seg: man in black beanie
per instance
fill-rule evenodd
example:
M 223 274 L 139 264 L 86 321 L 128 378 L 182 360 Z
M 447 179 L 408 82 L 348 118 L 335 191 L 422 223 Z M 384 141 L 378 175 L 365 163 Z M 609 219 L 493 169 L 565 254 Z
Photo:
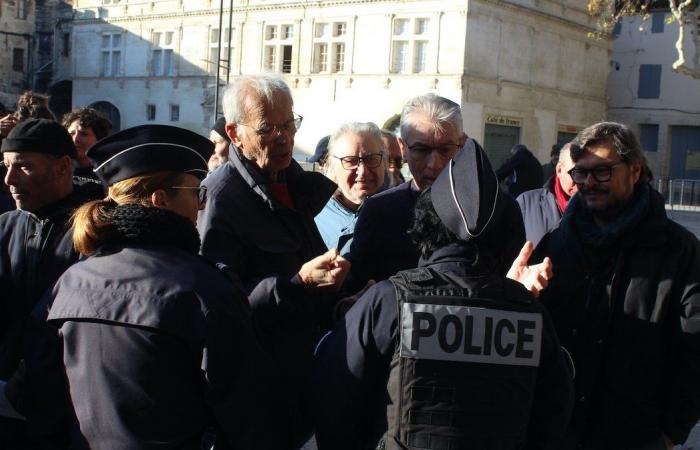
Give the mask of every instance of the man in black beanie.
M 21 348 L 27 317 L 40 297 L 79 256 L 74 249 L 69 220 L 74 209 L 87 201 L 99 198 L 102 194 L 101 186 L 92 182 L 82 186 L 74 185 L 72 180 L 73 160 L 77 151 L 67 131 L 57 122 L 44 119 L 29 119 L 18 124 L 3 141 L 1 149 L 6 171 L 5 180 L 18 209 L 0 216 L 0 283 L 3 292 L 0 304 L 0 394 L 0 407 L 9 400 L 12 407 L 22 411 L 21 376 L 17 371 L 21 358 Z M 6 414 L 0 420 L 0 448 L 6 450 L 26 448 L 27 444 L 22 420 L 8 419 Z
M 484 151 L 469 139 L 461 152 L 417 200 L 413 225 L 409 232 L 421 254 L 419 268 L 406 270 L 371 287 L 319 345 L 311 392 L 312 407 L 316 420 L 316 434 L 319 450 L 368 449 L 501 449 L 542 448 L 565 431 L 573 399 L 570 370 L 547 313 L 521 284 L 496 274 L 497 258 L 489 234 L 498 231 L 507 203 Z M 549 268 L 533 266 L 531 275 L 546 284 Z

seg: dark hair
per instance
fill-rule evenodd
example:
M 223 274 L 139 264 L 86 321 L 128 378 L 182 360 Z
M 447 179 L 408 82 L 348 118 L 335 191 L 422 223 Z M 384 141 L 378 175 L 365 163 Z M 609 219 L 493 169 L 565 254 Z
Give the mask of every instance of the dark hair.
M 76 108 L 67 113 L 63 116 L 62 125 L 67 129 L 74 121 L 78 120 L 81 127 L 90 128 L 93 132 L 98 140 L 100 140 L 106 137 L 111 133 L 112 127 L 110 120 L 109 120 L 95 109 L 88 107 Z
M 431 190 L 427 189 L 421 193 L 414 207 L 414 219 L 411 227 L 407 232 L 412 241 L 416 244 L 419 249 L 420 253 L 423 257 L 428 257 L 435 251 L 447 245 L 455 243 L 460 243 L 465 244 L 466 242 L 461 240 L 445 226 L 436 212 L 433 206 L 431 194 Z
M 56 118 L 50 110 L 48 105 L 49 97 L 41 94 L 35 93 L 31 91 L 25 91 L 19 98 L 17 102 L 17 108 L 14 114 L 18 121 L 22 121 L 31 118 L 54 120 L 55 122 Z
M 642 169 L 640 181 L 645 182 L 650 182 L 653 176 L 641 146 L 635 134 L 624 124 L 613 122 L 600 122 L 586 128 L 578 133 L 571 146 L 571 156 L 573 161 L 576 162 L 583 156 L 585 150 L 589 147 L 604 144 L 610 145 L 627 165 L 639 163 Z

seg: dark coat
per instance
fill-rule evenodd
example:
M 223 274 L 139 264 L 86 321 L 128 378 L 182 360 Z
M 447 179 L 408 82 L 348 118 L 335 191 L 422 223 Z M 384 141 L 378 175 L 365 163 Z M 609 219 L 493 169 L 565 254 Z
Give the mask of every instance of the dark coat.
M 419 251 L 406 232 L 413 223 L 413 211 L 419 192 L 413 189 L 410 181 L 368 198 L 361 206 L 354 232 L 354 236 L 350 249 L 349 258 L 352 264 L 349 291 L 355 291 L 362 288 L 369 279 L 380 281 L 388 278 L 401 270 L 415 267 L 419 258 Z
M 553 183 L 557 182 L 556 177 L 552 177 L 547 182 L 544 187 L 525 192 L 518 196 L 516 200 L 520 208 L 522 215 L 525 228 L 526 239 L 531 241 L 535 247 L 545 234 L 557 226 L 561 218 L 562 214 L 557 203 L 553 189 Z
M 348 259 L 352 262 L 351 275 L 346 284 L 346 291 L 353 293 L 362 288 L 369 279 L 380 281 L 388 278 L 401 270 L 417 267 L 419 259 L 419 250 L 406 232 L 413 225 L 414 207 L 419 194 L 411 186 L 412 180 L 370 197 L 361 206 Z M 483 237 L 500 261 L 496 264 L 500 273 L 505 274 L 525 242 L 525 233 L 519 209 L 514 200 L 503 195 L 498 201 L 505 201 L 504 216 L 499 225 Z
M 73 249 L 72 232 L 69 222 L 71 215 L 76 208 L 84 203 L 103 197 L 100 185 L 90 183 L 85 185 L 74 185 L 72 193 L 63 199 L 34 213 L 21 210 L 10 211 L 0 216 L 0 284 L 2 288 L 2 295 L 0 303 L 0 379 L 7 380 L 16 369 L 20 359 L 21 343 L 25 322 L 36 303 L 45 291 L 52 287 L 61 274 L 70 266 L 78 260 L 79 254 Z
M 60 334 L 59 346 L 70 392 L 73 419 L 80 425 L 72 427 L 74 448 L 114 449 L 201 448 L 209 427 L 217 431 L 217 449 L 279 448 L 267 428 L 269 417 L 275 410 L 268 397 L 272 368 L 266 364 L 251 327 L 249 306 L 241 289 L 203 258 L 173 246 L 128 245 L 112 247 L 71 267 L 57 282 L 48 301 L 52 306 L 47 320 Z M 29 410 L 41 420 L 42 400 L 52 396 L 44 382 L 52 367 L 51 358 L 32 355 L 28 360 Z
M 700 243 L 690 232 L 667 218 L 662 197 L 652 189 L 649 208 L 638 224 L 625 231 L 613 247 L 606 251 L 584 245 L 574 225 L 574 218 L 581 206 L 577 196 L 573 197 L 559 226 L 543 238 L 532 260 L 539 261 L 546 255 L 552 259 L 554 275 L 548 288 L 542 292 L 540 299 L 550 312 L 562 345 L 570 351 L 575 363 L 577 400 L 572 424 L 580 439 L 603 441 L 613 449 L 641 446 L 658 440 L 662 431 L 676 444 L 683 443 L 700 416 L 700 267 Z
M 509 194 L 514 198 L 526 191 L 538 188 L 542 186 L 544 182 L 542 166 L 534 155 L 525 147 L 519 150 L 499 167 L 496 172 L 499 181 L 502 181 L 509 177 L 513 177 L 511 181 L 508 185 Z
M 208 189 L 207 207 L 199 216 L 198 226 L 202 242 L 202 255 L 213 262 L 225 264 L 235 272 L 241 280 L 253 308 L 255 328 L 265 349 L 272 354 L 284 378 L 281 382 L 281 388 L 288 397 L 290 417 L 286 424 L 291 424 L 297 439 L 307 431 L 297 410 L 302 385 L 310 370 L 314 347 L 321 327 L 329 327 L 334 297 L 316 292 L 308 292 L 294 284 L 299 284 L 297 274 L 302 265 L 327 250 L 313 219 L 319 213 L 335 191 L 337 186 L 320 173 L 305 172 L 294 160 L 282 175 L 286 179 L 295 209 L 290 209 L 282 205 L 269 194 L 266 179 L 239 156 L 239 151 L 232 145 L 229 161 L 209 175 L 203 183 Z
M 318 348 L 313 380 L 309 387 L 310 406 L 316 419 L 319 450 L 347 450 L 374 449 L 378 441 L 387 429 L 387 405 L 390 400 L 387 388 L 391 361 L 397 344 L 398 328 L 398 310 L 395 286 L 388 280 L 374 285 L 359 299 L 333 331 L 323 339 Z M 563 433 L 569 416 L 572 391 L 570 375 L 548 315 L 544 313 L 541 360 L 532 415 L 531 431 L 537 433 L 539 439 Z M 490 270 L 475 263 L 473 257 L 460 246 L 447 246 L 437 251 L 427 260 L 421 260 L 420 266 L 462 277 L 477 293 L 481 284 L 500 287 L 505 295 L 529 296 L 525 290 L 516 283 L 490 274 Z M 498 391 L 501 385 L 497 380 L 483 388 Z M 539 305 L 533 303 L 533 311 L 544 312 Z M 475 411 L 475 421 L 480 415 Z

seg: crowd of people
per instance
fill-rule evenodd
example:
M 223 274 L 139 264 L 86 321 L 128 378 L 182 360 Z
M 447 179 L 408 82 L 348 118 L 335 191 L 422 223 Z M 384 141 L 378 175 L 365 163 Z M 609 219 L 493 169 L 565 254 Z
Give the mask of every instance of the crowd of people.
M 562 149 L 548 179 L 527 146 L 517 145 L 504 165 L 495 171 L 481 145 L 466 134 L 459 104 L 434 94 L 419 95 L 405 102 L 397 135 L 368 122 L 348 122 L 321 140 L 313 159 L 322 164 L 322 172 L 306 171 L 292 158 L 295 134 L 304 120 L 295 110 L 290 88 L 275 74 L 240 76 L 222 94 L 223 117 L 215 122 L 208 137 L 167 125 L 138 125 L 112 134 L 109 121 L 90 108 L 78 108 L 56 122 L 45 98 L 31 93 L 20 100 L 34 109 L 0 117 L 5 186 L 15 207 L 0 216 L 0 449 L 300 449 L 313 437 L 319 450 L 479 449 L 666 450 L 683 443 L 700 416 L 700 244 L 692 234 L 668 218 L 636 136 L 625 124 L 602 122 L 587 127 Z

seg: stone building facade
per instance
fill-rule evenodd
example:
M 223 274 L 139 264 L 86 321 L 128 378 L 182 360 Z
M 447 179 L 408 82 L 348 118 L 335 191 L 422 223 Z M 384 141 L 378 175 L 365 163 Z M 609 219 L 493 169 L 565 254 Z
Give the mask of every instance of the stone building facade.
M 73 12 L 70 2 L 59 0 L 1 0 L 0 5 L 0 102 L 4 108 L 12 109 L 19 95 L 28 89 L 52 95 L 51 107 L 59 117 L 71 105 L 70 79 L 72 75 L 69 56 L 71 35 L 70 30 Z
M 650 165 L 657 179 L 668 177 L 675 179 L 700 179 L 700 80 L 676 73 L 671 67 L 676 58 L 675 43 L 678 37 L 678 22 L 669 22 L 670 13 L 663 10 L 652 12 L 650 19 L 644 21 L 639 17 L 628 17 L 623 19 L 616 29 L 611 64 L 612 68 L 608 84 L 609 118 L 627 124 L 638 133 Z M 687 42 L 689 55 L 694 51 L 690 35 Z
M 545 162 L 552 145 L 606 115 L 605 85 L 609 66 L 609 41 L 589 39 L 593 24 L 580 0 L 425 0 L 407 1 L 365 0 L 306 1 L 234 0 L 229 22 L 230 1 L 224 0 L 223 26 L 219 27 L 219 1 L 75 0 L 76 18 L 73 23 L 73 104 L 78 105 L 98 104 L 119 118 L 121 128 L 144 123 L 170 123 L 204 133 L 213 121 L 217 52 L 222 60 L 220 70 L 222 83 L 239 75 L 268 71 L 281 72 L 294 92 L 295 110 L 305 118 L 296 140 L 298 152 L 312 152 L 317 140 L 347 120 L 373 121 L 380 125 L 399 112 L 408 97 L 433 91 L 463 105 L 465 132 L 483 143 L 497 164 L 514 143 L 525 143 Z M 219 51 L 219 28 L 224 30 Z

